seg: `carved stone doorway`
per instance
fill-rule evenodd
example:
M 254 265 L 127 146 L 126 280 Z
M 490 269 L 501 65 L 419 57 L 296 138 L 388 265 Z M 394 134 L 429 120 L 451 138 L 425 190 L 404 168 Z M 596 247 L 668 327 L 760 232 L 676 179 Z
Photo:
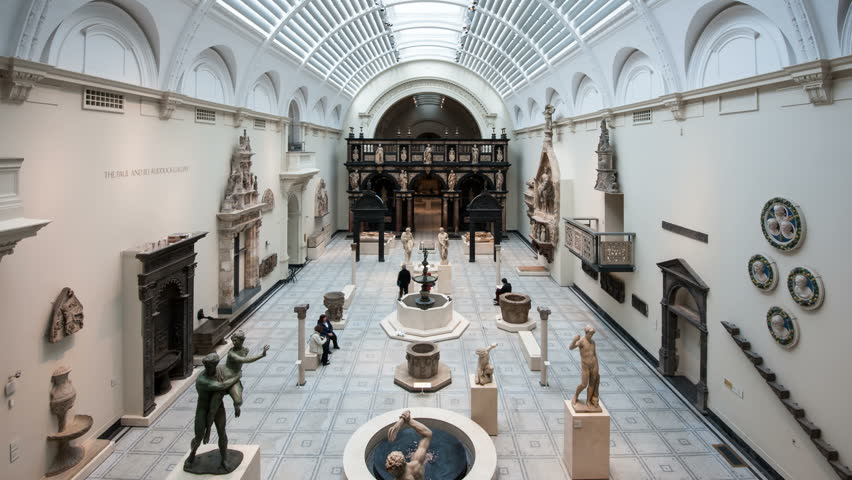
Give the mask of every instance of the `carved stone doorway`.
M 662 321 L 662 339 L 659 354 L 659 371 L 670 379 L 671 383 L 703 413 L 707 413 L 707 340 L 708 336 L 706 307 L 709 288 L 684 259 L 674 259 L 657 264 L 663 274 Z

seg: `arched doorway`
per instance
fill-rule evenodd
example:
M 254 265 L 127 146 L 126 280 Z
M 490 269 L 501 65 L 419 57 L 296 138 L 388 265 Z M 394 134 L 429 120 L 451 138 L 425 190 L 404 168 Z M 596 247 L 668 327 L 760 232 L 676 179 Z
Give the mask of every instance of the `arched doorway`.
M 302 234 L 301 231 L 301 208 L 298 197 L 292 194 L 288 196 L 287 240 L 287 253 L 289 257 L 289 265 L 303 265 L 305 260 L 301 255 L 300 251 Z
M 424 92 L 408 96 L 398 101 L 385 112 L 377 124 L 374 137 L 390 139 L 400 136 L 412 137 L 419 139 L 437 139 L 450 137 L 466 139 L 478 139 L 483 137 L 475 118 L 466 107 L 451 97 L 435 93 Z
M 296 101 L 292 100 L 289 105 L 288 112 L 288 116 L 290 120 L 288 131 L 289 140 L 288 151 L 302 151 L 303 147 L 301 135 L 300 112 L 299 107 Z
M 433 173 L 424 173 L 416 176 L 411 182 L 411 188 L 413 192 L 414 228 L 418 233 L 437 233 L 442 224 L 442 203 L 441 192 L 447 189 L 442 178 Z
M 457 188 L 460 192 L 460 203 L 462 208 L 460 230 L 465 231 L 469 230 L 468 219 L 469 221 L 468 207 L 473 200 L 480 194 L 487 190 L 493 190 L 493 186 L 485 176 L 480 174 L 470 174 L 464 176 L 458 181 Z M 487 225 L 475 225 L 476 231 L 481 231 L 487 229 Z

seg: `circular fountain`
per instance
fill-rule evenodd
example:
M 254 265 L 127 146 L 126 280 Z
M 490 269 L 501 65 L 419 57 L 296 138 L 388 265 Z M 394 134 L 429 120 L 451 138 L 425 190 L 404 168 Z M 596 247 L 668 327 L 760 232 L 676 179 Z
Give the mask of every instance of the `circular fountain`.
M 432 430 L 432 440 L 429 447 L 424 479 L 447 480 L 490 480 L 495 476 L 497 456 L 494 443 L 484 429 L 467 417 L 451 411 L 435 408 L 421 407 L 411 409 L 411 416 Z M 401 431 L 395 442 L 388 442 L 388 431 L 404 411 L 396 410 L 379 415 L 360 427 L 352 436 L 346 445 L 343 455 L 344 473 L 349 480 L 384 479 L 389 477 L 383 467 L 388 452 L 396 450 L 407 454 L 415 449 L 420 437 L 410 429 Z

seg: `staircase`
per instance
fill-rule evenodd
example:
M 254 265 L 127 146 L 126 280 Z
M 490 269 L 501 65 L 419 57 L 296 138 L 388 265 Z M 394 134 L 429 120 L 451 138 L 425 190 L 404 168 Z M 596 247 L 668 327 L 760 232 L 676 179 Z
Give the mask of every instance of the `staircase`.
M 790 391 L 785 387 L 777 382 L 776 374 L 763 363 L 763 358 L 751 349 L 750 342 L 740 335 L 739 327 L 729 322 L 723 321 L 721 323 L 733 339 L 779 399 L 784 406 L 796 420 L 799 425 L 804 429 L 815 446 L 822 454 L 842 480 L 852 480 L 852 470 L 840 463 L 838 451 L 821 437 L 821 429 L 806 418 L 804 409 L 790 399 Z

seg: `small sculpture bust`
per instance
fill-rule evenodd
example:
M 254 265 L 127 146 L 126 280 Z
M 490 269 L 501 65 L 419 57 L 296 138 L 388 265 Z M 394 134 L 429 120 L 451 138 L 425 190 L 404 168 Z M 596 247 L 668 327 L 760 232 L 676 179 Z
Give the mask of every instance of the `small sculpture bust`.
M 449 236 L 445 231 L 443 227 L 441 227 L 437 236 L 437 241 L 439 248 L 439 252 L 442 266 L 448 264 L 448 258 Z
M 388 454 L 385 465 L 386 470 L 396 479 L 405 480 L 424 480 L 427 453 L 431 442 L 432 432 L 429 428 L 412 418 L 409 410 L 405 410 L 400 416 L 398 421 L 388 430 L 388 442 L 394 442 L 399 432 L 406 427 L 410 427 L 423 438 L 418 442 L 417 449 L 410 455 L 410 461 L 406 461 L 406 455 L 399 451 L 394 451 Z
M 592 338 L 596 331 L 592 326 L 588 325 L 584 328 L 584 338 L 577 334 L 569 346 L 570 351 L 578 347 L 580 352 L 582 373 L 581 382 L 578 386 L 572 399 L 572 404 L 577 412 L 598 412 L 602 411 L 599 402 L 599 386 L 600 382 L 599 365 L 596 353 L 596 345 Z M 586 400 L 584 404 L 577 399 L 584 389 L 586 389 Z
M 494 368 L 490 361 L 490 351 L 498 345 L 495 343 L 485 348 L 480 348 L 475 351 L 478 358 L 477 370 L 475 376 L 475 381 L 477 385 L 485 385 L 493 382 L 493 376 Z
M 782 341 L 787 340 L 792 333 L 790 329 L 788 329 L 784 318 L 780 315 L 776 314 L 771 319 L 771 326 L 772 332 L 776 338 Z
M 765 283 L 769 281 L 769 277 L 766 273 L 766 267 L 763 261 L 759 260 L 755 260 L 752 264 L 753 279 L 760 283 Z
M 477 145 L 473 145 L 471 149 L 471 161 L 474 165 L 479 163 L 479 157 L 480 153 L 478 148 Z
M 425 164 L 431 164 L 432 162 L 432 149 L 431 144 L 427 144 L 426 148 L 425 148 L 423 156 L 423 160 Z
M 409 226 L 401 235 L 400 239 L 405 253 L 405 261 L 406 265 L 411 263 L 411 257 L 414 246 L 414 237 Z
M 360 184 L 359 178 L 360 176 L 358 170 L 354 170 L 356 171 L 349 173 L 349 178 L 350 190 L 355 191 L 359 189 L 359 182 Z
M 375 163 L 380 165 L 383 164 L 384 160 L 384 153 L 383 148 L 381 144 L 379 144 L 375 152 Z
M 453 169 L 452 169 L 448 175 L 447 183 L 448 181 L 448 189 L 451 191 L 455 190 L 456 185 L 457 181 L 457 176 Z
M 814 295 L 814 291 L 810 286 L 808 278 L 802 274 L 797 274 L 794 279 L 795 286 L 794 287 L 794 292 L 796 297 L 801 300 L 810 300 Z

